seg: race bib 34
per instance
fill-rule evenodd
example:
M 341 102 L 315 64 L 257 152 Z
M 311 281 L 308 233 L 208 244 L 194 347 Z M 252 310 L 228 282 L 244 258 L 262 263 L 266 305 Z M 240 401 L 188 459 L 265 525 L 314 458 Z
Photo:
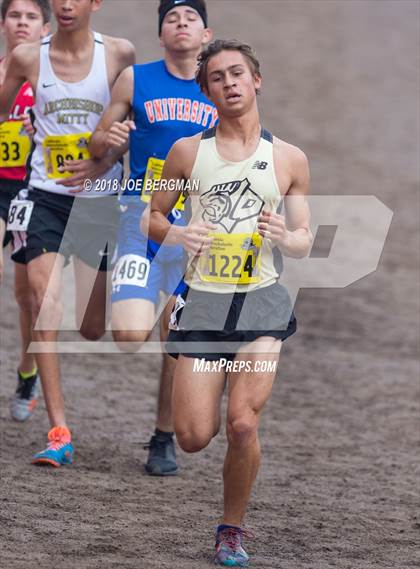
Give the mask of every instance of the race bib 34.
M 16 198 L 11 201 L 8 214 L 7 230 L 12 231 L 26 231 L 32 214 L 32 211 L 34 206 L 34 202 L 29 200 L 21 200 Z

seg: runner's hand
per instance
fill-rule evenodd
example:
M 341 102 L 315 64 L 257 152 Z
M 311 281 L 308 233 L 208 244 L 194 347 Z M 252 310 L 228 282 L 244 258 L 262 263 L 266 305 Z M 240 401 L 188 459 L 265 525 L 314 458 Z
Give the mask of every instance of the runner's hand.
M 213 239 L 207 235 L 217 227 L 209 223 L 199 222 L 197 223 L 193 223 L 185 227 L 181 238 L 183 246 L 188 253 L 197 256 L 201 256 L 204 252 L 210 248 Z
M 114 122 L 106 134 L 106 144 L 108 149 L 113 148 L 113 149 L 123 147 L 129 140 L 129 135 L 131 130 L 136 130 L 135 122 L 131 120 L 127 120 L 123 122 Z
M 23 121 L 23 126 L 28 136 L 32 138 L 35 133 L 35 130 L 32 123 L 31 116 L 28 114 L 21 114 L 19 118 L 20 121 Z
M 271 213 L 263 210 L 258 218 L 258 231 L 261 236 L 273 244 L 273 246 L 281 247 L 288 244 L 289 239 L 289 232 L 286 227 L 285 216 L 275 213 Z
M 65 187 L 76 187 L 70 191 L 70 193 L 79 193 L 85 189 L 85 181 L 90 179 L 92 190 L 93 191 L 94 182 L 109 170 L 111 166 L 109 158 L 98 159 L 94 158 L 92 158 L 85 160 L 69 160 L 64 161 L 64 166 L 59 168 L 60 172 L 71 172 L 73 175 L 67 178 L 56 180 L 56 183 Z

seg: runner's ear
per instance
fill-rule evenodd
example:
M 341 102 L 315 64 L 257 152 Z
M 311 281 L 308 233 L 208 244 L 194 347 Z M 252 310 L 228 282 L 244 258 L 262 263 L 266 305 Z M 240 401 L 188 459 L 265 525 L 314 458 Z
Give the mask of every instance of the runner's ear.
M 100 9 L 100 8 L 102 4 L 102 0 L 91 0 L 92 12 L 95 12 Z
M 41 39 L 44 38 L 50 34 L 51 30 L 51 24 L 48 22 L 43 25 L 41 33 Z
M 210 28 L 205 28 L 204 32 L 203 33 L 203 37 L 202 41 L 203 45 L 205 45 L 211 42 L 213 38 L 213 30 Z

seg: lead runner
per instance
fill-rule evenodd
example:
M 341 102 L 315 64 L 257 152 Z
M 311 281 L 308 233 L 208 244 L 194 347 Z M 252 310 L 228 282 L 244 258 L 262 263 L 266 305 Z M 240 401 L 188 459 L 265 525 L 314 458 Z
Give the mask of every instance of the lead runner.
M 153 192 L 150 220 L 150 238 L 168 245 L 183 245 L 190 257 L 185 279 L 188 289 L 177 301 L 171 320 L 167 350 L 178 358 L 174 377 L 173 394 L 174 429 L 181 448 L 187 452 L 197 452 L 206 447 L 219 430 L 221 398 L 228 378 L 227 434 L 228 448 L 224 465 L 224 513 L 216 534 L 215 562 L 227 566 L 247 566 L 249 558 L 242 545 L 242 540 L 247 534 L 242 525 L 260 460 L 258 425 L 262 410 L 271 393 L 282 342 L 297 329 L 288 293 L 278 282 L 275 257 L 283 255 L 299 258 L 308 255 L 313 239 L 309 226 L 309 211 L 307 203 L 309 172 L 306 156 L 298 148 L 276 138 L 261 127 L 256 95 L 261 85 L 260 65 L 251 48 L 236 41 L 218 40 L 209 45 L 200 56 L 197 80 L 206 96 L 216 105 L 220 125 L 199 135 L 182 139 L 173 146 L 165 163 L 162 180 L 199 180 L 199 192 L 191 195 L 192 221 L 188 227 L 170 226 L 166 216 L 179 198 L 179 191 L 159 191 Z M 285 217 L 277 213 L 285 196 Z M 218 351 L 211 351 L 215 343 Z

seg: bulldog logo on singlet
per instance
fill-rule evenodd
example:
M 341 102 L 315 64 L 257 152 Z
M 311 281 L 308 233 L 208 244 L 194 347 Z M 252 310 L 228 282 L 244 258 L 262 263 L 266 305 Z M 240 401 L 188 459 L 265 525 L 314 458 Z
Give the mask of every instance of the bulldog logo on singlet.
M 215 185 L 200 197 L 200 202 L 203 208 L 203 220 L 208 222 L 222 225 L 228 233 L 231 233 L 239 222 L 259 216 L 265 202 L 252 190 L 249 180 L 246 178 L 243 180 L 232 181 L 227 183 Z

